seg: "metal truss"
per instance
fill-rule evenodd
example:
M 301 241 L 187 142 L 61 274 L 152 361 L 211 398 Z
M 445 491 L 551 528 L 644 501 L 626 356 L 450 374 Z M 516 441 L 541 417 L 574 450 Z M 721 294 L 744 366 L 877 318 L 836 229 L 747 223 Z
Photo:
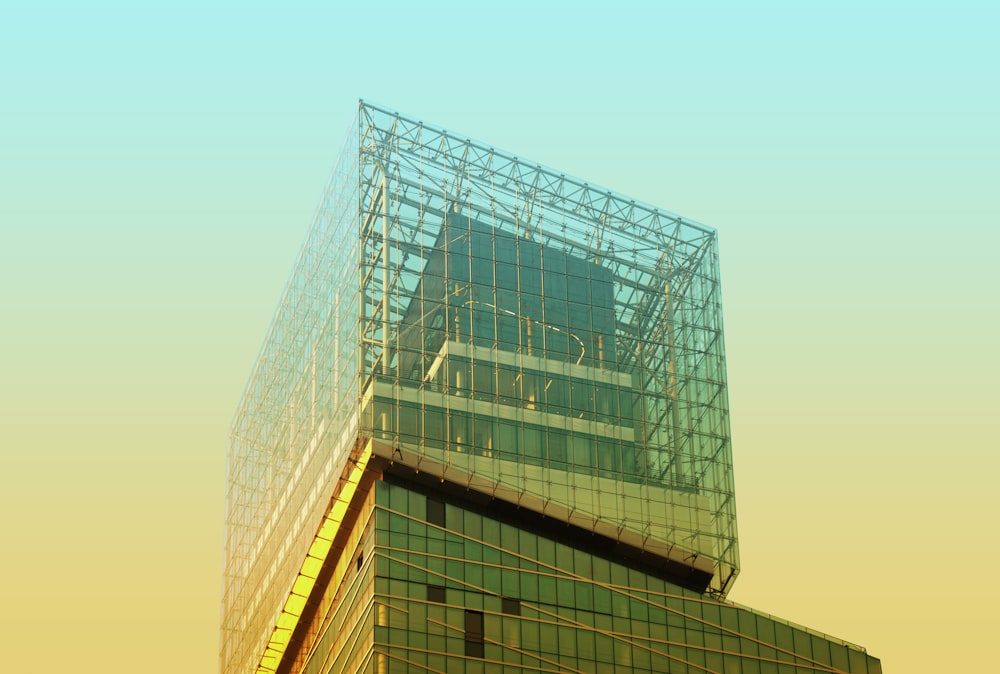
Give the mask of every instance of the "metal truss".
M 704 526 L 664 533 L 711 552 L 718 579 L 710 590 L 724 595 L 738 571 L 738 561 L 716 237 L 711 228 L 477 142 L 362 101 L 232 424 L 230 440 L 222 652 L 223 673 L 236 674 L 265 646 L 310 540 L 321 522 L 358 438 L 371 433 L 371 421 L 362 415 L 362 397 L 374 381 L 398 382 L 399 351 L 404 320 L 414 301 L 424 301 L 420 283 L 450 215 L 458 212 L 514 237 L 518 246 L 557 250 L 607 269 L 614 281 L 616 367 L 633 378 L 641 407 L 636 454 L 647 484 L 694 493 L 704 500 Z

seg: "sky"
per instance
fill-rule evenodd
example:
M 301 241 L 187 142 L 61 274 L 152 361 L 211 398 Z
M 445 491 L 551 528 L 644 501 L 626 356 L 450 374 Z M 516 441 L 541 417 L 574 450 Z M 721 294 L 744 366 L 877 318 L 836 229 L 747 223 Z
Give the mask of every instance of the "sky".
M 1000 11 L 990 2 L 613 2 L 397 3 L 175 2 L 6 3 L 0 9 L 0 646 L 4 671 L 104 673 L 217 672 L 228 427 L 348 126 L 363 98 L 710 225 L 718 229 L 742 570 L 730 599 L 867 647 L 888 672 L 987 671 L 994 662 L 1000 583 L 998 395 L 1000 300 L 1000 85 Z

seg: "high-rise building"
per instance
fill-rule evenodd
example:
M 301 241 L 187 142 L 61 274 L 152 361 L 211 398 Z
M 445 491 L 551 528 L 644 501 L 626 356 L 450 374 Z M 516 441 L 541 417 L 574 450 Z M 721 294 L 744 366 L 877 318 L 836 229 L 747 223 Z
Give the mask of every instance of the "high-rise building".
M 222 674 L 602 672 L 738 673 L 881 672 L 879 662 L 857 646 L 726 601 L 739 569 L 716 235 L 709 227 L 362 102 L 249 382 L 231 434 L 221 661 Z

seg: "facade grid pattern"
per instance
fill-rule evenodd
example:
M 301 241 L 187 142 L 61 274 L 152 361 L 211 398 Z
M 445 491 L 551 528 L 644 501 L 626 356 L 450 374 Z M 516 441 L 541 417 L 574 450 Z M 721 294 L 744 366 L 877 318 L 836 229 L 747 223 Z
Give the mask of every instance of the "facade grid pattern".
M 360 185 L 362 434 L 385 441 L 407 465 L 527 496 L 537 510 L 573 513 L 592 528 L 603 526 L 662 556 L 699 560 L 711 591 L 723 596 L 739 570 L 715 230 L 374 107 L 361 107 Z
M 455 503 L 446 504 L 444 525 L 429 522 L 436 499 L 399 482 L 379 481 L 365 498 L 367 516 L 355 526 L 361 533 L 366 564 L 350 574 L 337 589 L 329 588 L 309 629 L 312 640 L 292 671 L 316 674 L 350 671 L 390 674 L 421 672 L 459 674 L 497 674 L 513 672 L 602 672 L 788 674 L 855 672 L 881 674 L 880 663 L 859 646 L 681 587 L 618 562 Z
M 233 421 L 229 447 L 225 561 L 220 659 L 222 674 L 326 674 L 330 672 L 743 672 L 769 674 L 880 672 L 879 663 L 858 647 L 726 602 L 739 568 L 717 241 L 712 228 L 362 101 Z
M 357 165 L 358 137 L 356 125 L 348 133 L 305 242 L 232 423 L 229 442 L 221 648 L 222 671 L 227 674 L 254 671 L 252 662 L 263 652 L 313 533 L 317 530 L 358 434 L 358 346 L 356 323 L 359 291 L 354 274 L 358 247 L 356 232 L 358 182 Z

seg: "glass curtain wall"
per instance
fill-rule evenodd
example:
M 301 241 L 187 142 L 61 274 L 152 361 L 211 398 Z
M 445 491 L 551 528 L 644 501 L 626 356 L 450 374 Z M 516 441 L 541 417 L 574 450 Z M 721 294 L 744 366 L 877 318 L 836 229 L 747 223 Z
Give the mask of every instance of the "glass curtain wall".
M 378 673 L 438 672 L 484 674 L 543 671 L 702 674 L 706 672 L 740 672 L 744 674 L 783 674 L 830 673 L 881 674 L 880 663 L 861 647 L 779 619 L 685 589 L 602 556 L 451 503 L 439 504 L 434 498 L 395 483 L 377 483 L 374 580 L 374 659 L 369 670 Z
M 739 572 L 716 240 L 712 229 L 373 106 L 362 105 L 360 123 L 360 239 L 362 431 L 389 446 L 395 460 L 453 479 L 536 497 L 539 511 L 578 518 L 581 526 L 602 527 L 655 554 L 687 561 L 708 573 L 707 590 L 723 595 Z
M 221 657 L 225 674 L 252 671 L 281 612 L 281 607 L 353 449 L 370 437 L 404 464 L 514 498 L 536 509 L 701 570 L 708 591 L 723 596 L 739 571 L 716 239 L 713 229 L 364 102 L 352 126 L 236 414 L 230 437 Z
M 255 672 L 312 538 L 324 515 L 358 433 L 358 353 L 357 318 L 360 306 L 358 282 L 358 128 L 356 122 L 348 133 L 287 286 L 235 416 L 229 438 L 225 557 L 222 615 L 221 670 L 224 674 Z

